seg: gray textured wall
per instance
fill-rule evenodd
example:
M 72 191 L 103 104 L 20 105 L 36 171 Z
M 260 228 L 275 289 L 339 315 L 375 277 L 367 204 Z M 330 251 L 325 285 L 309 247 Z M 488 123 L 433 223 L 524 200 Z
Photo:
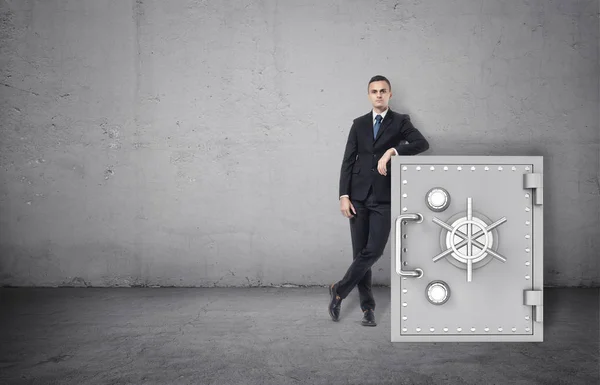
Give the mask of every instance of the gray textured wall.
M 545 277 L 547 285 L 599 285 L 600 214 L 599 81 L 599 1 L 440 0 L 436 1 L 279 1 L 275 0 L 183 1 L 27 1 L 7 0 L 1 3 L 1 97 L 0 285 L 218 285 L 324 284 L 340 278 L 351 259 L 348 222 L 339 213 L 337 194 L 339 166 L 351 119 L 370 111 L 365 84 L 374 73 L 388 75 L 395 89 L 391 107 L 408 114 L 432 144 L 427 154 L 506 155 L 543 155 L 545 159 Z M 375 282 L 389 283 L 389 248 L 375 267 Z

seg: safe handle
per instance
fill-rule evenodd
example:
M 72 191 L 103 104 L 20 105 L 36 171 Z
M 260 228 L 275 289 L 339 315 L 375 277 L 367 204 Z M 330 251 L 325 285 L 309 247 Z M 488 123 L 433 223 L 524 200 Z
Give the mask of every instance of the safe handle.
M 407 214 L 403 214 L 397 217 L 395 221 L 395 245 L 396 267 L 396 271 L 398 275 L 405 277 L 411 277 L 418 278 L 422 277 L 423 273 L 422 269 L 418 268 L 414 270 L 402 270 L 403 264 L 402 255 L 403 251 L 402 246 L 402 226 L 403 222 L 408 221 L 415 221 L 420 224 L 423 220 L 423 216 L 418 213 L 413 214 L 409 213 Z

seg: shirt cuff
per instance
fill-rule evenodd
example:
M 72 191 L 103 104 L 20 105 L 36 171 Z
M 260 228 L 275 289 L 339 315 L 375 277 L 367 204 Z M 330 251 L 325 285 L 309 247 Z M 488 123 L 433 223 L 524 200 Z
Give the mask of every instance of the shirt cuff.
M 342 197 L 346 197 L 349 198 L 349 195 L 342 195 L 338 198 L 341 199 Z

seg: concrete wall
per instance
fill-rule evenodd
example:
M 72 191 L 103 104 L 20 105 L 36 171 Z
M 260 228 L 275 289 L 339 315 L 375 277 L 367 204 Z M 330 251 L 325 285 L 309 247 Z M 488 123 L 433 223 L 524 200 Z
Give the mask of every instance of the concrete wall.
M 1 89 L 0 285 L 182 285 L 195 286 L 325 284 L 340 279 L 351 258 L 349 228 L 338 207 L 338 176 L 343 149 L 352 118 L 370 111 L 365 84 L 375 73 L 389 76 L 393 86 L 392 108 L 407 113 L 432 144 L 427 154 L 506 155 L 543 155 L 545 159 L 545 278 L 548 285 L 595 286 L 600 284 L 598 254 L 600 246 L 598 1 L 439 0 L 435 1 L 250 0 L 208 1 L 7 0 L 1 3 Z M 389 247 L 375 267 L 375 283 L 389 283 Z

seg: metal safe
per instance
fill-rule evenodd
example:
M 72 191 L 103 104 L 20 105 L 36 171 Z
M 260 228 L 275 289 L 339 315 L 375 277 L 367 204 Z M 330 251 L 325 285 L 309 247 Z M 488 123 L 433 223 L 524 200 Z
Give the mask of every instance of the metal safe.
M 538 156 L 392 156 L 391 250 L 391 342 L 398 342 L 473 342 L 498 341 L 543 342 L 543 158 Z

